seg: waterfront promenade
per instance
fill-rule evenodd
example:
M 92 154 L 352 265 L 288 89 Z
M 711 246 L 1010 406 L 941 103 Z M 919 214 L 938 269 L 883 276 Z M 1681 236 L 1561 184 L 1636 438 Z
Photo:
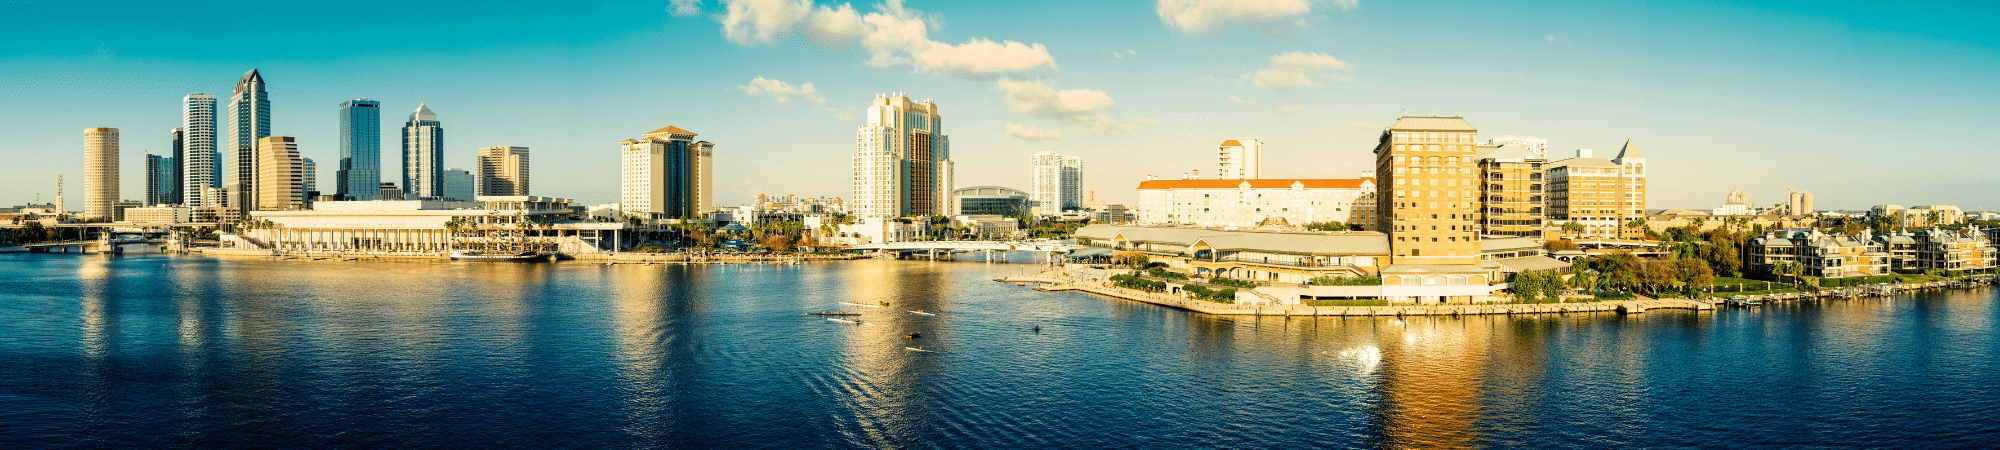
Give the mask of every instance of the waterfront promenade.
M 1035 289 L 1050 292 L 1077 291 L 1215 315 L 1292 316 L 1447 316 L 1513 314 L 1549 314 L 1611 312 L 1623 314 L 1642 314 L 1650 310 L 1673 309 L 1702 311 L 1715 309 L 1715 305 L 1705 301 L 1681 299 L 1650 299 L 1580 303 L 1529 304 L 1422 305 L 1362 306 L 1319 306 L 1298 304 L 1250 305 L 1226 304 L 1171 295 L 1114 287 L 1107 283 L 1073 279 L 1056 269 L 1039 273 L 1001 278 L 1001 282 L 1045 284 Z

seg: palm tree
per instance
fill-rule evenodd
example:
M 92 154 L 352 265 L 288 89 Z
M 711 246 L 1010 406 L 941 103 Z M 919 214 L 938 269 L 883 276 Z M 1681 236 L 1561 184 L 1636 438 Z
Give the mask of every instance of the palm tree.
M 1576 222 L 1572 221 L 1570 222 L 1566 222 L 1561 225 L 1561 229 L 1565 234 L 1565 236 L 1576 237 L 1581 236 L 1585 229 L 1584 226 Z

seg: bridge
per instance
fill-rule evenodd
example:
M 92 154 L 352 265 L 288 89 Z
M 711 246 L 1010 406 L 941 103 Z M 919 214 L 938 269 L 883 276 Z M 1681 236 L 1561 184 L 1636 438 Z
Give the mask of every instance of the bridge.
M 941 251 L 1028 251 L 1066 253 L 1078 248 L 1078 246 L 1053 242 L 1001 241 L 908 241 L 889 243 L 865 244 L 853 246 L 852 250 L 918 250 Z

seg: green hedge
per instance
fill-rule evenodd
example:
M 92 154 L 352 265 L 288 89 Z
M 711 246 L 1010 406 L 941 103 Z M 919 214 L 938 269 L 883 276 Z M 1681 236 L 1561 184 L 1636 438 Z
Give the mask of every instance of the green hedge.
M 1164 292 L 1168 285 L 1164 282 L 1147 280 L 1137 277 L 1126 275 L 1114 275 L 1110 279 L 1117 287 L 1140 290 L 1150 292 Z
M 1188 285 L 1183 288 L 1195 297 L 1201 299 L 1224 303 L 1232 303 L 1236 295 L 1236 289 L 1211 290 L 1205 287 L 1197 285 Z
M 1223 277 L 1213 277 L 1208 280 L 1207 283 L 1217 285 L 1241 288 L 1253 288 L 1257 285 L 1249 281 L 1239 280 Z
M 1147 270 L 1147 275 L 1157 278 L 1180 280 L 1184 280 L 1188 279 L 1186 276 L 1159 268 L 1152 268 Z
M 1310 279 L 1306 284 L 1314 286 L 1358 286 L 1381 285 L 1381 277 L 1351 277 L 1329 276 L 1323 276 Z

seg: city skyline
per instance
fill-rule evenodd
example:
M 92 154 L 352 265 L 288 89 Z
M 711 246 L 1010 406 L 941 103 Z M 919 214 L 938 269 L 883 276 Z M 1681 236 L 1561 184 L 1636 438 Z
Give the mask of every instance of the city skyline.
M 454 143 L 444 149 L 443 167 L 468 165 L 478 147 L 507 142 L 537 149 L 537 192 L 599 204 L 618 199 L 616 140 L 659 123 L 681 124 L 729 145 L 728 157 L 716 159 L 716 204 L 742 204 L 767 191 L 850 197 L 848 164 L 857 117 L 878 92 L 906 92 L 933 100 L 953 119 L 955 186 L 997 185 L 1021 189 L 1018 170 L 963 169 L 1008 166 L 1039 150 L 1097 160 L 1085 187 L 1107 201 L 1133 204 L 1142 177 L 1211 167 L 1215 141 L 1251 137 L 1266 143 L 1267 178 L 1353 178 L 1369 167 L 1374 136 L 1401 115 L 1461 115 L 1486 134 L 1546 137 L 1552 160 L 1585 148 L 1610 155 L 1631 138 L 1658 160 L 1647 208 L 1712 208 L 1734 189 L 1772 200 L 1790 186 L 1813 192 L 1823 209 L 1861 209 L 1876 204 L 1953 204 L 1972 210 L 2000 207 L 1980 189 L 2000 180 L 1978 168 L 2000 165 L 1991 144 L 1964 144 L 1944 133 L 1905 130 L 1976 128 L 1997 114 L 1978 108 L 2000 94 L 1981 78 L 1995 69 L 1995 33 L 1959 21 L 1978 16 L 1919 4 L 1885 13 L 1849 4 L 1814 4 L 1813 9 L 1692 2 L 1516 5 L 1300 2 L 1306 9 L 1252 14 L 1222 9 L 1194 20 L 1174 2 L 1114 5 L 1035 3 L 996 5 L 913 2 L 850 5 L 820 2 L 801 14 L 797 2 L 710 2 L 582 7 L 547 5 L 476 13 L 430 4 L 463 19 L 400 35 L 347 41 L 310 33 L 233 46 L 195 45 L 196 37 L 120 30 L 88 35 L 66 28 L 57 8 L 24 4 L 9 11 L 24 25 L 12 30 L 0 95 L 21 106 L 8 112 L 0 154 L 39 164 L 0 168 L 0 204 L 51 200 L 56 173 L 80 179 L 83 158 L 42 155 L 76 155 L 75 129 L 98 127 L 142 130 L 122 142 L 121 167 L 143 167 L 144 153 L 170 153 L 162 132 L 183 124 L 178 98 L 217 91 L 252 68 L 272 76 L 270 134 L 296 137 L 302 156 L 338 159 L 337 125 L 325 110 L 364 95 L 400 112 L 429 102 L 453 112 Z M 223 5 L 208 9 L 134 5 L 106 11 L 111 21 L 147 18 L 223 20 L 243 14 Z M 730 106 L 712 113 L 622 113 L 617 106 L 646 95 Z M 830 27 L 849 17 L 921 25 L 895 45 L 854 38 L 889 29 Z M 467 32 L 494 24 L 535 25 L 552 16 L 569 19 L 541 30 L 499 37 Z M 310 17 L 319 6 L 303 6 L 299 30 L 333 30 L 338 21 Z M 1443 62 L 1410 49 L 1450 42 L 1465 49 Z M 138 198 L 145 177 L 126 174 L 120 200 Z M 360 26 L 401 31 L 424 13 Z M 672 63 L 633 57 L 658 48 L 679 48 Z M 715 70 L 624 70 L 688 64 Z M 524 98 L 541 99 L 532 115 L 514 105 Z

